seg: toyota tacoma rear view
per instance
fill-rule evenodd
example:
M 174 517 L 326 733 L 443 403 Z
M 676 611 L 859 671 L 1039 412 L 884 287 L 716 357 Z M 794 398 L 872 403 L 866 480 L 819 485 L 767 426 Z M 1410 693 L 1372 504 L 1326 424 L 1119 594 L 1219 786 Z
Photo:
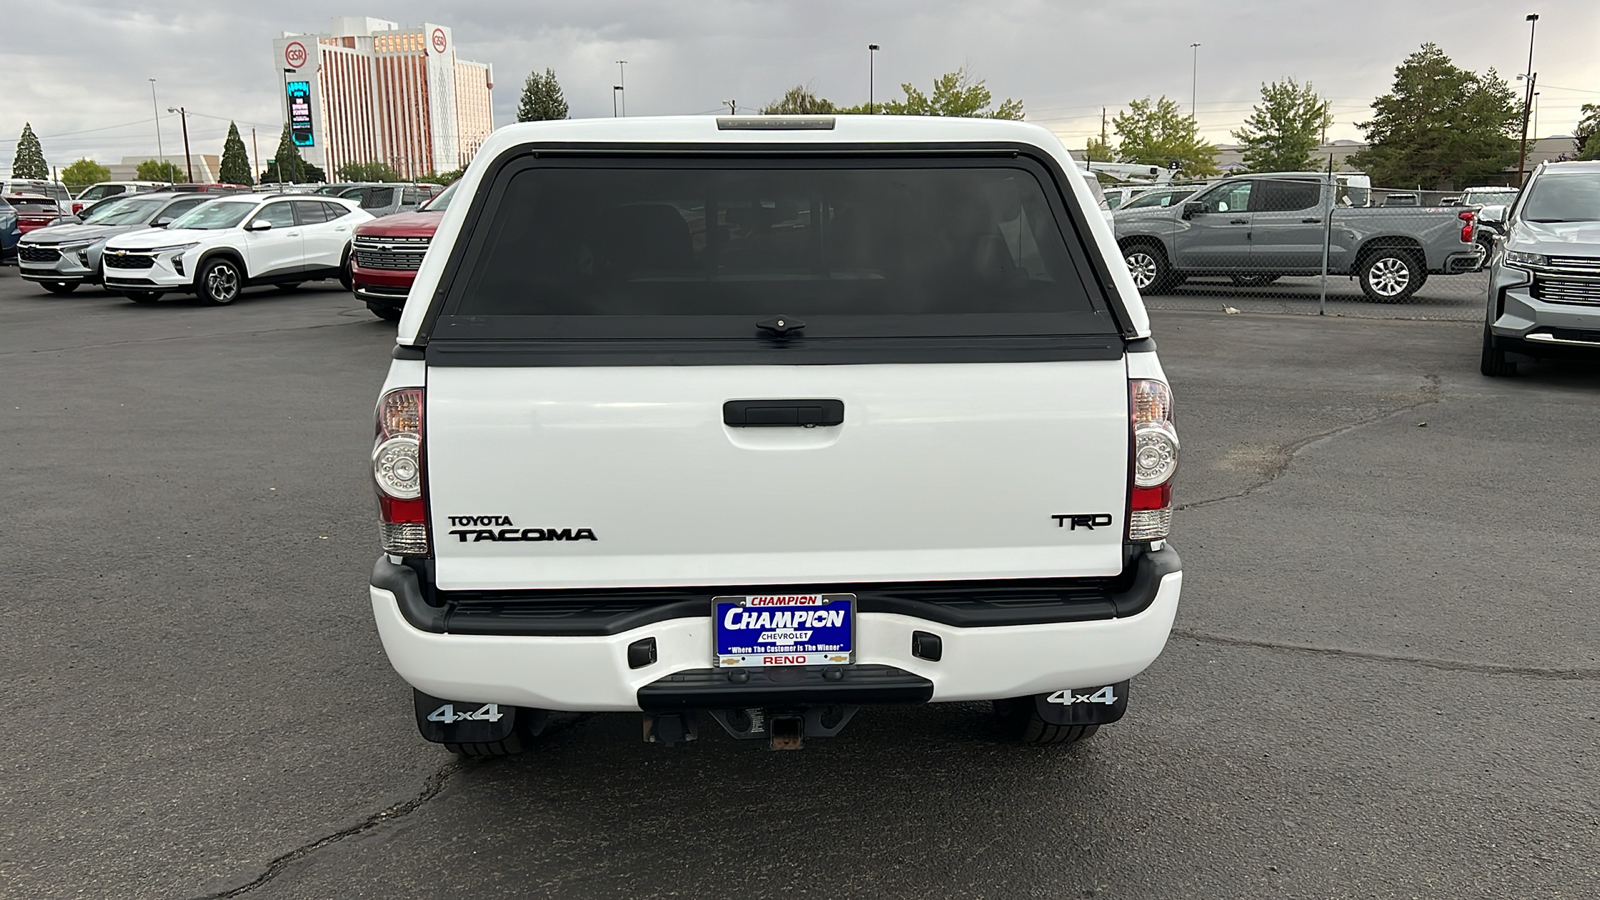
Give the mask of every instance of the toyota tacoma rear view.
M 384 550 L 372 573 L 370 599 L 388 659 L 412 688 L 421 735 L 470 757 L 522 750 L 557 712 L 638 713 L 646 740 L 672 745 L 716 729 L 781 750 L 838 734 L 863 707 L 989 700 L 1001 732 L 1023 742 L 1072 744 L 1125 715 L 1132 680 L 1162 652 L 1175 616 L 1183 574 L 1168 537 L 1179 448 L 1172 398 L 1138 293 L 1091 191 L 1059 140 L 1039 126 L 997 120 L 840 116 L 575 120 L 514 125 L 495 132 L 462 178 L 415 277 L 377 407 L 372 462 Z

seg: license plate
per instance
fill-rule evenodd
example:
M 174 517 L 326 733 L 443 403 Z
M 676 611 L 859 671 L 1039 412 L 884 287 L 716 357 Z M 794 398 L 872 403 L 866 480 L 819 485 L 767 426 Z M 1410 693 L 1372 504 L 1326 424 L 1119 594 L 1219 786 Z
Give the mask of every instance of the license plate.
M 714 631 L 714 665 L 728 667 L 751 667 L 849 664 L 853 661 L 855 594 L 812 594 L 808 595 L 763 595 L 713 597 Z

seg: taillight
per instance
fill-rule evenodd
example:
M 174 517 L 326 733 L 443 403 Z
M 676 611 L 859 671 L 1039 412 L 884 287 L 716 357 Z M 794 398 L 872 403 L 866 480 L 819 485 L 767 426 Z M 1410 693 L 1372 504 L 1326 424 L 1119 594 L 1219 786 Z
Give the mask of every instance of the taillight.
M 1173 403 L 1170 388 L 1161 381 L 1137 379 L 1130 382 L 1133 449 L 1130 470 L 1130 499 L 1127 535 L 1130 541 L 1144 542 L 1165 539 L 1170 531 L 1172 512 L 1171 480 L 1176 473 L 1180 446 L 1173 421 Z
M 379 500 L 382 548 L 386 553 L 405 556 L 426 556 L 431 553 L 426 520 L 426 489 L 422 455 L 422 435 L 424 392 L 422 388 L 404 388 L 385 393 L 378 402 L 375 443 L 372 455 L 372 469 Z
M 1463 223 L 1460 234 L 1460 240 L 1464 243 L 1469 243 L 1473 241 L 1475 214 L 1473 210 L 1459 212 L 1458 217 Z

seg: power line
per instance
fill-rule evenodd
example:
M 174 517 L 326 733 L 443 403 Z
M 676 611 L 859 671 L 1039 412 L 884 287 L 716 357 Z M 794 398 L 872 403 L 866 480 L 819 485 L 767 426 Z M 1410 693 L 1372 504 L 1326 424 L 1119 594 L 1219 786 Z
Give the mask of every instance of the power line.
M 75 132 L 69 132 L 51 135 L 35 135 L 41 140 L 52 140 L 66 137 L 135 126 L 143 126 L 149 124 L 151 120 L 139 120 L 132 122 L 87 129 Z M 18 139 L 0 139 L 0 143 L 15 143 Z M 167 115 L 160 118 L 174 119 L 175 115 Z

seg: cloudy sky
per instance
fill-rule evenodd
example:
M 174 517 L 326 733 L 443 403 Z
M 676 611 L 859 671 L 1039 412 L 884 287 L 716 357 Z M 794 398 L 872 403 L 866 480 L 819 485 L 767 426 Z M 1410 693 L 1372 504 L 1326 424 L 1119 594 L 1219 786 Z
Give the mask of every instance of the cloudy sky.
M 427 21 L 452 26 L 459 57 L 494 64 L 496 124 L 512 121 L 522 80 L 531 69 L 554 68 L 575 117 L 609 116 L 618 59 L 626 59 L 627 111 L 632 115 L 712 113 L 729 99 L 754 109 L 798 82 L 839 103 L 863 102 L 868 92 L 868 42 L 882 45 L 876 63 L 877 97 L 896 95 L 902 81 L 927 88 L 938 74 L 964 66 L 1001 96 L 1023 100 L 1028 119 L 1045 124 L 1075 148 L 1098 130 L 1102 105 L 1113 113 L 1130 99 L 1166 94 L 1189 106 L 1193 42 L 1198 43 L 1197 116 L 1203 135 L 1222 144 L 1247 115 L 1262 82 L 1289 76 L 1311 81 L 1334 105 L 1333 138 L 1356 138 L 1373 96 L 1388 89 L 1396 63 L 1426 40 L 1439 44 L 1459 65 L 1479 71 L 1494 67 L 1509 80 L 1527 66 L 1527 12 L 1540 13 L 1534 68 L 1539 74 L 1539 134 L 1569 134 L 1583 102 L 1600 103 L 1600 1 L 1529 0 L 1521 5 L 1477 0 L 1127 0 L 847 2 L 840 0 L 595 0 L 567 3 L 508 0 L 475 0 L 471 4 L 347 0 L 337 5 L 301 0 L 53 0 L 29 4 L 26 16 L 7 15 L 0 50 L 0 171 L 7 171 L 21 125 L 30 121 L 52 165 L 87 156 L 103 162 L 155 153 L 156 131 L 148 78 L 156 78 L 165 149 L 182 148 L 177 116 L 164 113 L 168 105 L 188 108 L 192 151 L 218 153 L 230 118 L 272 146 L 282 124 L 276 100 L 280 76 L 270 41 L 282 32 L 323 32 L 332 15 L 367 15 L 414 25 Z

